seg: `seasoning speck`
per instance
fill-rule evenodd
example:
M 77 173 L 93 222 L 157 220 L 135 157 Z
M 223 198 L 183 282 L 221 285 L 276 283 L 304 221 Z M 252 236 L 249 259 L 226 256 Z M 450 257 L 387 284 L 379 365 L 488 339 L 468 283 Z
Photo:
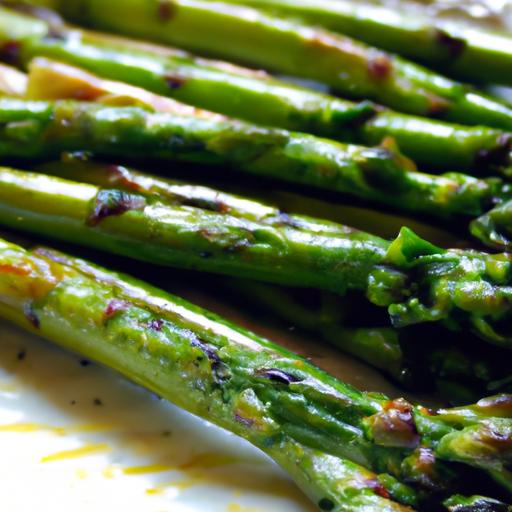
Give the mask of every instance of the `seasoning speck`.
M 97 406 L 102 406 L 103 404 L 102 400 L 98 398 L 95 398 L 93 401 L 94 405 Z
M 174 3 L 170 0 L 160 0 L 158 3 L 158 9 L 157 11 L 158 19 L 162 21 L 162 22 L 166 22 L 170 20 L 173 16 L 175 12 L 176 7 Z
M 324 499 L 321 499 L 318 505 L 321 510 L 326 511 L 330 511 L 334 509 L 335 505 L 331 500 L 327 498 L 322 498 Z
M 26 350 L 24 349 L 22 349 L 18 352 L 17 357 L 18 361 L 22 361 L 25 360 L 26 356 Z

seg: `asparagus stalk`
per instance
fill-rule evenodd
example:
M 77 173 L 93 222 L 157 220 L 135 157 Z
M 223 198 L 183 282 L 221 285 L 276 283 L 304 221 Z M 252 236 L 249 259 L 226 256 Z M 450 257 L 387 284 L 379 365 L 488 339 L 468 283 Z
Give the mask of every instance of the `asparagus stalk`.
M 438 176 L 416 172 L 413 164 L 391 147 L 371 148 L 343 144 L 302 134 L 254 126 L 233 120 L 203 115 L 153 113 L 137 107 L 110 107 L 92 103 L 80 103 L 71 101 L 35 102 L 7 99 L 0 99 L 0 121 L 4 123 L 1 129 L 0 156 L 23 159 L 45 159 L 58 157 L 62 152 L 88 151 L 101 156 L 147 158 L 216 164 L 227 164 L 234 170 L 351 194 L 361 198 L 417 212 L 444 217 L 459 215 L 475 216 L 483 214 L 492 206 L 510 199 L 510 186 L 497 178 L 481 179 L 462 174 L 454 173 Z
M 492 499 L 480 496 L 464 497 L 465 496 L 456 495 L 445 501 L 446 509 L 450 512 L 511 512 L 512 506 L 506 504 L 497 500 Z
M 510 251 L 512 248 L 512 201 L 504 201 L 493 209 L 471 222 L 471 233 L 487 246 L 501 250 Z
M 442 321 L 453 328 L 468 326 L 484 338 L 501 346 L 512 347 L 512 340 L 502 327 L 510 316 L 510 272 L 512 257 L 506 254 L 494 255 L 472 251 L 442 250 L 421 239 L 405 227 L 392 243 L 366 233 L 327 223 L 325 230 L 321 229 L 322 222 L 298 216 L 279 215 L 253 222 L 232 214 L 220 203 L 204 209 L 179 200 L 175 204 L 154 194 L 154 186 L 149 195 L 137 184 L 131 184 L 126 172 L 113 167 L 107 173 L 121 176 L 121 188 L 106 188 L 3 168 L 0 173 L 0 223 L 22 229 L 76 242 L 155 263 L 209 271 L 288 285 L 318 288 L 342 294 L 349 290 L 363 291 L 375 305 L 387 307 L 393 324 L 398 327 L 424 322 Z
M 393 138 L 404 153 L 420 163 L 448 168 L 452 165 L 461 169 L 471 169 L 480 174 L 487 171 L 498 172 L 510 164 L 509 142 L 504 133 L 484 127 L 464 127 L 381 110 L 371 110 L 370 105 L 354 105 L 353 113 L 359 112 L 360 117 L 350 117 L 348 107 L 343 122 L 336 122 L 326 109 L 318 109 L 319 119 L 325 120 L 324 127 L 314 127 L 304 122 L 303 107 L 298 111 L 290 112 L 287 118 L 294 121 L 289 123 L 271 116 L 258 118 L 241 113 L 246 119 L 328 136 L 335 139 L 358 142 L 367 145 L 377 145 L 387 138 Z M 146 106 L 156 111 L 185 114 L 207 115 L 206 111 L 194 110 L 170 99 L 124 83 L 102 79 L 79 68 L 43 58 L 36 58 L 30 62 L 27 95 L 28 99 L 69 99 L 78 98 L 106 102 L 110 104 L 130 104 Z M 282 102 L 298 93 L 297 89 L 288 90 L 283 83 L 276 92 L 277 101 Z M 227 110 L 215 103 L 207 106 L 225 113 L 239 114 L 238 107 Z M 312 98 L 316 93 L 307 92 L 303 100 L 310 106 L 317 108 L 319 102 L 313 103 Z M 206 95 L 184 99 L 194 103 L 201 102 Z M 276 105 L 267 104 L 271 113 L 280 112 Z M 240 103 L 241 97 L 231 95 L 235 102 Z M 249 110 L 261 112 L 266 116 L 264 108 Z M 76 57 L 76 53 L 72 52 L 70 60 Z M 333 115 L 337 110 L 331 104 Z M 262 79 L 254 77 L 261 84 Z M 214 86 L 222 88 L 222 83 Z
M 274 14 L 279 14 L 299 18 L 308 23 L 350 36 L 370 44 L 424 63 L 428 65 L 473 82 L 502 83 L 512 85 L 512 39 L 509 34 L 473 27 L 463 23 L 439 19 L 428 18 L 425 13 L 410 13 L 402 6 L 397 9 L 365 1 L 345 0 L 238 0 L 222 0 L 228 3 L 233 3 L 266 10 Z
M 484 216 L 472 223 L 472 233 L 490 247 L 498 247 L 508 251 L 512 245 L 506 238 L 500 237 L 498 241 L 488 218 L 496 215 L 496 211 L 486 212 L 489 206 L 505 200 L 510 196 L 510 185 L 504 185 L 497 179 L 485 180 L 469 177 L 462 174 L 451 173 L 443 176 L 436 176 L 408 171 L 401 186 L 397 181 L 395 189 L 390 191 L 396 193 L 401 189 L 409 189 L 404 200 L 398 203 L 402 208 L 445 217 L 450 214 Z M 42 58 L 36 58 L 30 65 L 29 79 L 26 83 L 26 96 L 30 99 L 61 99 L 83 97 L 109 105 L 131 105 L 144 106 L 158 112 L 220 121 L 227 120 L 216 114 L 195 108 L 123 83 L 105 80 L 88 73 L 78 68 Z M 395 206 L 397 197 L 389 195 L 387 189 L 376 195 L 368 195 L 366 183 L 362 188 L 358 188 L 359 183 L 350 183 L 350 186 L 341 187 L 342 191 L 365 197 Z M 379 178 L 374 185 L 379 188 Z M 507 224 L 512 226 L 512 220 L 507 220 Z M 409 162 L 403 163 L 413 168 Z M 327 188 L 333 188 L 329 183 Z
M 501 131 L 485 127 L 467 127 L 397 113 L 378 108 L 365 101 L 356 104 L 273 79 L 261 71 L 255 72 L 226 64 L 197 58 L 160 47 L 149 47 L 129 41 L 72 29 L 27 17 L 0 7 L 0 40 L 3 44 L 3 57 L 27 68 L 32 57 L 45 56 L 81 66 L 104 77 L 129 83 L 201 108 L 257 123 L 310 133 L 340 140 L 376 146 L 386 137 L 394 138 L 403 152 L 418 162 L 442 169 L 474 170 L 478 172 L 495 172 L 497 168 L 510 166 L 511 161 L 510 138 Z M 143 105 L 148 103 L 148 92 L 127 91 L 126 86 L 102 82 L 75 71 L 55 66 L 44 74 L 43 64 L 39 63 L 31 68 L 31 93 L 42 99 L 57 95 L 59 91 L 53 83 L 54 78 L 61 85 L 65 74 L 78 87 L 77 81 L 86 88 L 87 94 L 82 91 L 78 98 L 98 98 L 98 89 L 122 91 L 123 96 L 134 94 Z M 166 103 L 161 99 L 153 99 L 152 106 Z
M 399 399 L 392 400 L 380 395 L 360 392 L 326 374 L 299 357 L 182 300 L 121 275 L 112 273 L 83 261 L 46 249 L 28 251 L 3 241 L 0 246 L 0 315 L 61 345 L 109 366 L 187 410 L 243 437 L 262 449 L 286 468 L 323 511 L 408 510 L 386 498 L 390 495 L 404 503 L 419 503 L 425 486 L 438 490 L 464 489 L 466 481 L 449 464 L 456 461 L 479 477 L 488 472 L 507 489 L 510 479 L 505 469 L 510 449 L 510 395 L 502 395 L 484 400 L 462 409 L 445 409 L 434 412 Z M 344 458 L 392 473 L 361 481 L 361 469 L 343 461 Z M 405 486 L 393 478 L 392 474 L 411 482 L 412 487 Z
M 509 187 L 496 178 L 482 179 L 455 173 L 437 176 L 416 172 L 412 163 L 391 147 L 369 148 L 344 144 L 303 134 L 259 127 L 228 119 L 216 119 L 203 116 L 175 115 L 152 113 L 138 107 L 108 107 L 96 104 L 69 101 L 45 102 L 27 102 L 4 99 L 0 101 L 0 121 L 4 122 L 0 144 L 0 156 L 24 159 L 41 159 L 58 157 L 62 151 L 88 151 L 105 156 L 175 160 L 213 164 L 227 164 L 234 170 L 351 194 L 361 198 L 395 206 L 399 203 L 402 208 L 433 215 L 446 217 L 454 214 L 479 215 L 501 200 L 509 197 Z
M 187 410 L 247 439 L 268 454 L 288 471 L 299 485 L 323 510 L 356 511 L 399 511 L 411 510 L 390 500 L 387 488 L 405 493 L 402 498 L 414 500 L 414 492 L 386 477 L 379 477 L 358 465 L 308 446 L 279 430 L 282 423 L 257 395 L 261 390 L 275 388 L 280 394 L 288 388 L 283 387 L 277 375 L 285 375 L 284 367 L 303 367 L 313 380 L 306 387 L 314 388 L 313 381 L 318 380 L 318 386 L 335 384 L 336 392 L 356 392 L 364 409 L 364 401 L 371 405 L 372 400 L 344 385 L 339 390 L 337 381 L 290 353 L 174 296 L 169 295 L 126 277 L 111 273 L 82 261 L 49 250 L 41 249 L 30 252 L 3 241 L 0 245 L 0 315 L 42 336 L 109 366 Z M 79 302 L 72 296 L 76 293 L 83 295 Z
M 115 106 L 137 106 L 158 112 L 183 116 L 192 116 L 221 120 L 226 117 L 210 111 L 203 110 L 125 83 L 103 79 L 80 68 L 47 59 L 43 57 L 37 57 L 29 64 L 25 90 L 23 95 L 26 99 L 37 100 L 78 99 Z
M 223 119 L 215 114 L 193 108 L 167 98 L 152 94 L 144 90 L 121 83 L 106 81 L 77 68 L 42 58 L 37 58 L 31 63 L 26 96 L 31 99 L 60 99 L 86 97 L 101 103 L 120 105 L 142 105 L 156 111 L 180 115 L 201 117 L 219 121 Z M 397 179 L 395 187 L 370 198 L 396 206 L 397 196 L 387 192 L 397 193 L 409 189 L 405 198 L 397 206 L 436 215 L 458 214 L 475 216 L 485 214 L 488 207 L 510 197 L 510 185 L 503 185 L 498 179 L 484 180 L 453 173 L 440 177 L 408 171 L 401 186 Z M 367 183 L 361 188 L 359 183 L 353 182 L 340 190 L 368 198 Z M 496 242 L 491 243 L 489 229 L 481 228 L 482 233 L 473 225 L 473 233 L 482 241 L 492 247 Z M 374 187 L 380 187 L 378 174 L 374 180 Z M 509 244 L 503 242 L 503 248 L 508 250 Z M 482 219 L 474 224 L 487 224 Z M 404 161 L 404 165 L 413 168 L 410 163 Z M 385 180 L 386 171 L 382 174 Z M 328 184 L 330 190 L 333 186 Z
M 321 311 L 313 310 L 300 304 L 279 288 L 260 283 L 244 281 L 242 287 L 247 299 L 271 309 L 273 313 L 301 328 L 320 335 L 326 341 L 376 367 L 403 385 L 411 388 L 435 383 L 426 375 L 431 374 L 443 386 L 443 396 L 455 402 L 469 402 L 465 397 L 471 396 L 471 401 L 488 392 L 486 385 L 492 386 L 492 391 L 508 391 L 508 382 L 495 384 L 491 381 L 502 381 L 508 377 L 508 368 L 497 368 L 495 363 L 481 358 L 482 347 L 477 347 L 478 357 L 474 357 L 474 350 L 468 351 L 468 336 L 461 345 L 465 348 L 465 355 L 458 349 L 447 349 L 446 342 L 438 346 L 431 341 L 446 335 L 427 331 L 422 327 L 421 332 L 407 333 L 380 327 L 376 328 L 348 327 L 344 324 L 346 305 L 332 295 L 323 304 Z M 288 216 L 278 209 L 216 190 L 210 188 L 152 177 L 124 167 L 116 167 L 72 158 L 62 162 L 54 162 L 38 167 L 39 171 L 53 175 L 93 184 L 103 188 L 117 187 L 123 190 L 157 198 L 166 203 L 196 207 L 278 227 L 282 226 L 283 218 L 287 219 L 303 232 L 344 237 L 348 230 L 339 224 L 298 215 Z M 464 382 L 465 392 L 455 388 L 454 381 Z M 417 350 L 418 345 L 431 348 L 429 350 Z M 500 360 L 506 355 L 500 354 L 493 358 Z
M 336 90 L 355 98 L 368 98 L 400 111 L 418 115 L 434 116 L 461 123 L 488 125 L 511 130 L 512 126 L 512 109 L 505 103 L 482 94 L 464 85 L 438 75 L 420 66 L 343 36 L 265 14 L 258 10 L 217 2 L 190 0 L 157 1 L 153 0 L 110 0 L 107 5 L 103 0 L 77 0 L 73 2 L 55 0 L 56 8 L 71 20 L 124 34 L 182 47 L 191 50 L 325 83 Z
M 280 209 L 273 206 L 208 187 L 175 180 L 164 179 L 146 174 L 124 166 L 110 165 L 81 159 L 72 155 L 65 155 L 63 160 L 38 166 L 38 171 L 55 176 L 95 185 L 101 188 L 116 188 L 154 198 L 171 205 L 182 205 L 227 215 L 273 227 L 282 227 L 287 221 L 302 231 L 329 236 L 344 236 L 352 230 L 337 223 L 302 215 L 293 215 L 293 219 Z
M 438 391 L 444 399 L 457 404 L 472 402 L 491 392 L 510 392 L 510 370 L 504 362 L 508 357 L 508 353 L 501 350 L 491 351 L 476 338 L 472 344 L 471 335 L 452 333 L 448 335 L 440 329 L 420 327 L 416 329 L 400 330 L 380 326 L 368 319 L 368 309 L 360 313 L 361 305 L 352 306 L 350 300 L 324 293 L 315 301 L 321 304 L 316 308 L 297 299 L 297 291 L 252 281 L 229 280 L 218 285 L 227 289 L 239 305 L 241 299 L 251 306 L 270 313 L 289 325 L 303 330 L 380 370 L 403 387 L 417 391 Z M 353 320 L 356 312 L 366 320 L 363 328 L 359 319 Z M 308 300 L 312 293 L 308 289 Z

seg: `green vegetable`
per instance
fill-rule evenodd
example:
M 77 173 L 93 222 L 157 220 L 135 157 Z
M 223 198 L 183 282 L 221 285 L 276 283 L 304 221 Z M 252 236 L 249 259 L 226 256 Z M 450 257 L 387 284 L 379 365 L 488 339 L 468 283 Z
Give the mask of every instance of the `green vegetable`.
M 481 489 L 482 475 L 489 474 L 505 488 L 509 487 L 510 478 L 506 471 L 512 437 L 510 413 L 511 396 L 503 395 L 483 400 L 472 406 L 433 412 L 400 399 L 391 401 L 380 395 L 360 392 L 326 374 L 299 357 L 178 298 L 129 278 L 47 249 L 28 251 L 3 241 L 0 245 L 0 315 L 67 348 L 107 365 L 187 410 L 243 437 L 266 452 L 285 468 L 321 509 L 351 512 L 408 510 L 385 498 L 391 494 L 396 501 L 421 505 L 424 486 L 445 494 L 465 488 L 466 480 L 449 462 L 457 461 L 478 479 L 474 487 Z M 348 462 L 344 458 L 388 474 L 375 476 Z M 408 487 L 395 480 L 392 475 L 411 483 Z
M 228 3 L 234 3 L 267 10 L 275 14 L 282 14 L 298 18 L 308 23 L 347 35 L 384 49 L 419 61 L 448 73 L 475 82 L 500 83 L 512 84 L 512 37 L 507 33 L 472 27 L 471 25 L 439 18 L 428 18 L 425 11 L 411 11 L 411 6 L 403 3 L 398 7 L 389 7 L 366 1 L 346 0 L 222 0 Z
M 417 65 L 337 34 L 268 15 L 253 9 L 216 2 L 196 0 L 111 0 L 107 3 L 102 0 L 75 0 L 74 2 L 55 0 L 56 8 L 71 20 L 135 37 L 144 38 L 286 74 L 319 81 L 346 95 L 356 98 L 371 99 L 400 111 L 419 115 L 434 116 L 465 124 L 482 124 L 510 130 L 512 126 L 512 109 L 504 102 L 494 99 L 464 85 L 445 78 Z
M 512 200 L 502 202 L 493 209 L 474 220 L 471 224 L 471 230 L 472 234 L 483 242 L 487 246 L 498 249 L 508 251 L 512 250 Z
M 244 281 L 241 285 L 245 297 L 257 304 L 262 305 L 294 325 L 320 335 L 330 343 L 382 370 L 405 386 L 417 389 L 443 380 L 443 395 L 455 402 L 467 402 L 458 391 L 447 389 L 447 382 L 457 381 L 467 387 L 464 396 L 479 397 L 491 391 L 508 390 L 508 383 L 493 383 L 508 378 L 509 368 L 496 365 L 496 361 L 502 361 L 506 354 L 494 354 L 489 362 L 481 352 L 490 353 L 489 347 L 473 347 L 469 336 L 465 335 L 457 349 L 446 343 L 440 344 L 433 340 L 445 338 L 446 332 L 432 332 L 423 326 L 416 332 L 398 332 L 390 328 L 350 326 L 345 325 L 345 317 L 350 317 L 346 301 L 333 295 L 323 294 L 323 307 L 319 310 L 303 305 L 278 288 L 260 283 Z M 210 188 L 152 177 L 124 167 L 106 166 L 96 163 L 73 159 L 62 162 L 54 162 L 37 168 L 42 172 L 77 181 L 90 183 L 105 188 L 117 188 L 155 198 L 162 202 L 199 208 L 280 228 L 285 219 L 304 233 L 309 232 L 313 237 L 318 234 L 345 237 L 348 229 L 336 223 L 297 215 L 290 216 L 273 207 Z M 458 338 L 453 332 L 450 339 Z
M 477 216 L 483 214 L 494 204 L 500 203 L 510 198 L 510 186 L 497 178 L 481 179 L 462 174 L 453 173 L 437 176 L 416 172 L 413 164 L 390 147 L 368 148 L 340 143 L 308 135 L 261 127 L 233 120 L 199 115 L 154 113 L 138 107 L 115 107 L 69 101 L 33 102 L 0 98 L 0 157 L 29 160 L 56 158 L 63 152 L 84 151 L 103 156 L 145 159 L 174 160 L 212 164 L 226 164 L 238 171 L 351 194 L 361 198 L 413 211 L 446 218 L 455 215 Z
M 136 177 L 133 181 L 128 170 L 112 166 L 100 181 L 107 180 L 111 184 L 106 188 L 8 169 L 0 170 L 0 223 L 92 246 L 159 264 L 171 265 L 296 286 L 319 288 L 342 294 L 349 290 L 363 291 L 374 304 L 388 308 L 393 324 L 398 327 L 424 322 L 443 321 L 453 328 L 470 327 L 486 339 L 501 346 L 512 347 L 512 341 L 506 329 L 510 314 L 512 256 L 506 254 L 494 255 L 474 251 L 442 250 L 423 240 L 405 227 L 392 243 L 366 233 L 312 219 L 287 215 L 254 203 L 254 220 L 239 216 L 222 203 L 187 199 L 173 192 L 173 185 L 154 178 L 146 178 L 145 185 Z M 246 202 L 242 209 L 252 209 L 251 202 Z
M 105 271 L 86 262 L 44 248 L 30 252 L 3 241 L 0 245 L 0 316 L 63 346 L 109 366 L 181 407 L 245 438 L 264 451 L 283 467 L 322 510 L 387 512 L 412 510 L 386 498 L 392 492 L 405 501 L 414 501 L 416 493 L 387 476 L 380 477 L 354 463 L 302 443 L 280 429 L 285 423 L 269 405 L 272 401 L 278 410 L 286 409 L 287 397 L 315 395 L 315 388 L 333 405 L 352 395 L 363 409 L 372 407 L 374 400 L 337 381 L 298 357 L 187 302 L 124 276 Z M 288 372 L 309 376 L 313 380 L 299 384 Z M 350 429 L 340 420 L 341 431 Z M 288 377 L 294 381 L 288 384 L 282 383 Z M 273 397 L 263 398 L 268 390 Z M 311 404 L 319 399 L 311 396 Z M 334 393 L 330 398 L 328 388 Z M 323 414 L 329 419 L 327 409 Z
M 227 164 L 234 170 L 355 195 L 361 198 L 433 215 L 446 217 L 453 214 L 478 215 L 484 213 L 494 202 L 510 197 L 509 187 L 496 178 L 478 179 L 462 174 L 451 173 L 441 177 L 415 172 L 413 164 L 390 147 L 369 148 L 344 144 L 308 135 L 250 125 L 235 120 L 176 114 L 154 113 L 135 107 L 110 107 L 89 103 L 65 102 L 27 102 L 0 98 L 0 156 L 27 159 L 41 159 L 58 157 L 62 151 L 88 151 L 103 156 L 164 159 L 214 164 Z
M 381 321 L 372 319 L 375 312 L 356 301 L 354 305 L 354 297 L 344 298 L 323 292 L 317 296 L 310 290 L 299 291 L 246 280 L 228 280 L 222 279 L 217 286 L 228 291 L 228 295 L 238 307 L 241 302 L 246 302 L 253 312 L 255 308 L 285 322 L 284 326 L 292 326 L 308 332 L 313 341 L 322 340 L 344 351 L 373 366 L 407 389 L 424 392 L 437 390 L 444 399 L 455 404 L 468 403 L 492 392 L 510 392 L 510 367 L 504 362 L 508 360 L 508 352 L 499 349 L 493 350 L 466 332 L 448 334 L 439 327 L 423 325 L 402 330 L 379 326 Z
M 492 499 L 480 496 L 465 497 L 463 496 L 457 495 L 452 497 L 445 502 L 446 509 L 450 512 L 512 512 L 512 506 L 506 504 L 497 500 Z
M 338 174 L 342 181 L 336 183 L 305 180 L 304 175 L 299 179 L 331 190 L 335 189 L 405 210 L 444 217 L 455 215 L 477 216 L 483 214 L 493 205 L 505 201 L 511 197 L 510 184 L 504 184 L 498 179 L 480 179 L 456 173 L 437 176 L 415 172 L 413 163 L 399 157 L 397 147 L 387 142 L 380 153 L 381 160 L 395 157 L 395 170 L 391 172 L 384 164 L 379 170 L 376 166 L 369 172 L 363 167 L 355 175 L 353 169 L 341 167 Z M 228 120 L 208 112 L 195 109 L 174 101 L 122 83 L 106 81 L 77 68 L 39 58 L 31 63 L 27 94 L 31 98 L 56 99 L 83 96 L 108 104 L 129 104 L 146 106 L 153 110 L 170 114 L 195 118 L 209 119 L 215 122 Z M 489 244 L 484 232 L 484 236 L 477 234 L 485 243 Z M 275 172 L 282 171 L 281 164 Z M 272 167 L 268 166 L 266 171 L 271 171 Z
M 394 138 L 403 152 L 418 162 L 442 169 L 489 171 L 510 165 L 510 141 L 504 133 L 487 127 L 468 127 L 400 114 L 376 108 L 367 102 L 356 104 L 276 80 L 261 72 L 254 72 L 223 63 L 200 59 L 175 51 L 141 45 L 131 41 L 59 27 L 0 8 L 0 39 L 3 43 L 3 57 L 26 67 L 34 56 L 46 56 L 83 67 L 104 77 L 127 82 L 196 106 L 254 122 L 369 145 L 378 145 L 386 137 Z M 55 77 L 55 65 L 52 70 L 54 76 L 38 76 L 31 91 L 33 95 L 45 98 L 63 92 L 56 87 L 64 79 Z M 97 98 L 99 91 L 89 84 L 87 88 L 89 99 Z M 42 71 L 42 63 L 32 66 L 31 75 Z M 79 90 L 76 97 L 83 97 Z M 65 72 L 60 68 L 61 78 Z M 84 76 L 79 81 L 84 85 Z

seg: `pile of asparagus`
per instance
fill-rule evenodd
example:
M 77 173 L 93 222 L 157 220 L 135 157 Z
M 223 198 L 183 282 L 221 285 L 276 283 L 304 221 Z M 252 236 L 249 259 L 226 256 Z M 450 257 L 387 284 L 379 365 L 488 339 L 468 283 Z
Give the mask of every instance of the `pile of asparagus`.
M 0 2 L 0 159 L 0 226 L 112 253 L 150 264 L 221 274 L 219 285 L 382 370 L 402 387 L 431 391 L 459 406 L 434 409 L 352 388 L 290 352 L 181 299 L 129 277 L 47 248 L 25 248 L 0 240 L 0 317 L 113 368 L 170 401 L 252 442 L 282 466 L 322 510 L 345 512 L 409 511 L 496 512 L 511 510 L 512 482 L 512 373 L 507 363 L 512 345 L 512 154 L 512 106 L 504 99 L 482 93 L 481 84 L 512 84 L 512 36 L 458 23 L 411 18 L 404 0 L 403 13 L 353 0 L 74 0 Z M 421 217 L 465 237 L 459 248 L 445 249 L 417 235 L 406 225 L 390 240 L 328 220 L 291 212 L 246 196 L 255 182 L 267 188 L 279 183 L 300 191 Z M 240 181 L 243 195 L 196 183 L 207 176 L 209 181 Z M 284 75 L 317 81 L 326 92 L 293 83 Z M 154 170 L 153 175 L 132 169 L 134 163 Z M 439 74 L 438 70 L 467 81 L 471 86 Z M 375 231 L 383 218 L 376 212 Z

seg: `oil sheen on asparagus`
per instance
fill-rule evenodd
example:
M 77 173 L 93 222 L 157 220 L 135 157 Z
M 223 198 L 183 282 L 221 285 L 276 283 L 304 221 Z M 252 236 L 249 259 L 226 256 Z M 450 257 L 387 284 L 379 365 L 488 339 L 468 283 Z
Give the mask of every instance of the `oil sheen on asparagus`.
M 443 250 L 425 241 L 405 227 L 393 242 L 343 226 L 301 216 L 291 216 L 255 202 L 238 202 L 243 210 L 249 209 L 252 220 L 231 210 L 214 191 L 191 190 L 186 187 L 176 187 L 156 178 L 138 177 L 125 168 L 113 166 L 106 169 L 98 168 L 98 179 L 91 168 L 79 178 L 108 184 L 106 188 L 39 174 L 22 172 L 4 168 L 0 174 L 0 223 L 17 228 L 88 245 L 158 264 L 177 266 L 290 285 L 324 289 L 340 294 L 352 289 L 365 293 L 371 302 L 388 309 L 392 323 L 398 327 L 419 323 L 441 321 L 453 329 L 463 327 L 471 329 L 487 340 L 504 347 L 512 346 L 506 326 L 511 316 L 510 295 L 511 256 L 507 254 L 494 255 L 470 250 Z
M 351 512 L 411 510 L 397 502 L 423 507 L 424 489 L 440 491 L 437 496 L 448 496 L 471 485 L 472 490 L 481 488 L 487 475 L 505 489 L 510 489 L 510 478 L 505 468 L 509 460 L 511 438 L 510 395 L 502 395 L 482 400 L 471 406 L 433 411 L 401 399 L 391 400 L 381 395 L 360 392 L 330 376 L 299 357 L 178 298 L 122 275 L 112 273 L 88 263 L 47 249 L 26 250 L 2 240 L 0 244 L 0 315 L 63 346 L 113 368 L 178 405 L 247 439 L 270 455 L 287 470 L 321 509 Z M 380 476 L 365 471 L 353 463 L 375 470 Z M 460 466 L 466 470 L 464 479 L 456 469 Z
M 368 145 L 377 145 L 386 137 L 393 137 L 403 152 L 419 163 L 442 169 L 488 171 L 511 164 L 511 139 L 507 133 L 484 126 L 470 127 L 392 112 L 373 105 L 365 100 L 353 103 L 274 79 L 263 72 L 240 68 L 229 64 L 197 58 L 176 50 L 139 44 L 129 40 L 75 29 L 22 15 L 11 10 L 0 7 L 0 28 L 1 56 L 12 63 L 27 67 L 31 59 L 40 55 L 80 66 L 103 77 L 126 82 L 195 106 L 253 122 Z M 83 99 L 96 97 L 93 90 L 89 96 L 77 96 Z M 45 88 L 51 87 L 52 81 L 46 81 Z
M 366 175 L 363 167 L 359 174 L 354 175 L 352 168 L 338 167 L 339 183 L 334 183 L 329 179 L 306 182 L 331 191 L 336 190 L 414 213 L 425 214 L 446 219 L 450 217 L 480 217 L 471 223 L 471 233 L 489 247 L 510 250 L 512 244 L 504 232 L 512 227 L 512 218 L 506 215 L 502 216 L 501 229 L 493 222 L 488 220 L 507 210 L 508 201 L 512 200 L 512 187 L 497 178 L 481 179 L 459 173 L 450 173 L 439 176 L 416 172 L 414 164 L 406 159 L 400 159 L 395 144 L 385 143 L 380 153 L 381 159 L 394 158 L 395 171 L 391 172 L 387 166 L 373 167 L 371 175 Z M 203 118 L 218 121 L 227 120 L 215 114 L 188 106 L 175 101 L 123 83 L 105 80 L 77 68 L 43 58 L 36 58 L 30 65 L 30 70 L 25 95 L 29 98 L 50 100 L 83 97 L 108 105 L 131 105 L 141 106 L 157 112 Z M 489 212 L 494 205 L 498 207 Z
M 509 33 L 472 26 L 467 23 L 433 17 L 405 2 L 401 2 L 399 6 L 388 6 L 368 1 L 350 0 L 227 0 L 227 2 L 268 10 L 269 12 L 299 18 L 308 23 L 347 35 L 384 49 L 425 63 L 451 75 L 457 75 L 469 81 L 479 83 L 506 83 L 512 86 L 512 38 Z
M 0 98 L 0 134 L 0 157 L 26 160 L 56 158 L 64 151 L 88 151 L 101 156 L 144 159 L 151 158 L 163 161 L 175 160 L 225 166 L 237 171 L 355 195 L 364 199 L 438 216 L 463 215 L 474 217 L 486 213 L 492 206 L 510 200 L 510 186 L 497 178 L 481 179 L 458 173 L 437 176 L 416 172 L 413 164 L 391 147 L 370 148 L 345 144 L 304 134 L 256 126 L 226 118 L 201 114 L 191 115 L 180 107 L 173 113 L 155 113 L 139 107 L 121 107 L 73 101 L 35 102 Z
M 463 84 L 453 81 L 406 60 L 338 34 L 270 15 L 251 8 L 201 0 L 110 0 L 106 3 L 102 0 L 54 0 L 55 7 L 71 20 L 98 28 L 173 45 L 204 54 L 227 59 L 278 72 L 318 81 L 354 98 L 371 99 L 400 111 L 420 115 L 441 117 L 447 120 L 468 124 L 483 124 L 511 130 L 512 126 L 512 110 L 508 104 L 487 96 Z

